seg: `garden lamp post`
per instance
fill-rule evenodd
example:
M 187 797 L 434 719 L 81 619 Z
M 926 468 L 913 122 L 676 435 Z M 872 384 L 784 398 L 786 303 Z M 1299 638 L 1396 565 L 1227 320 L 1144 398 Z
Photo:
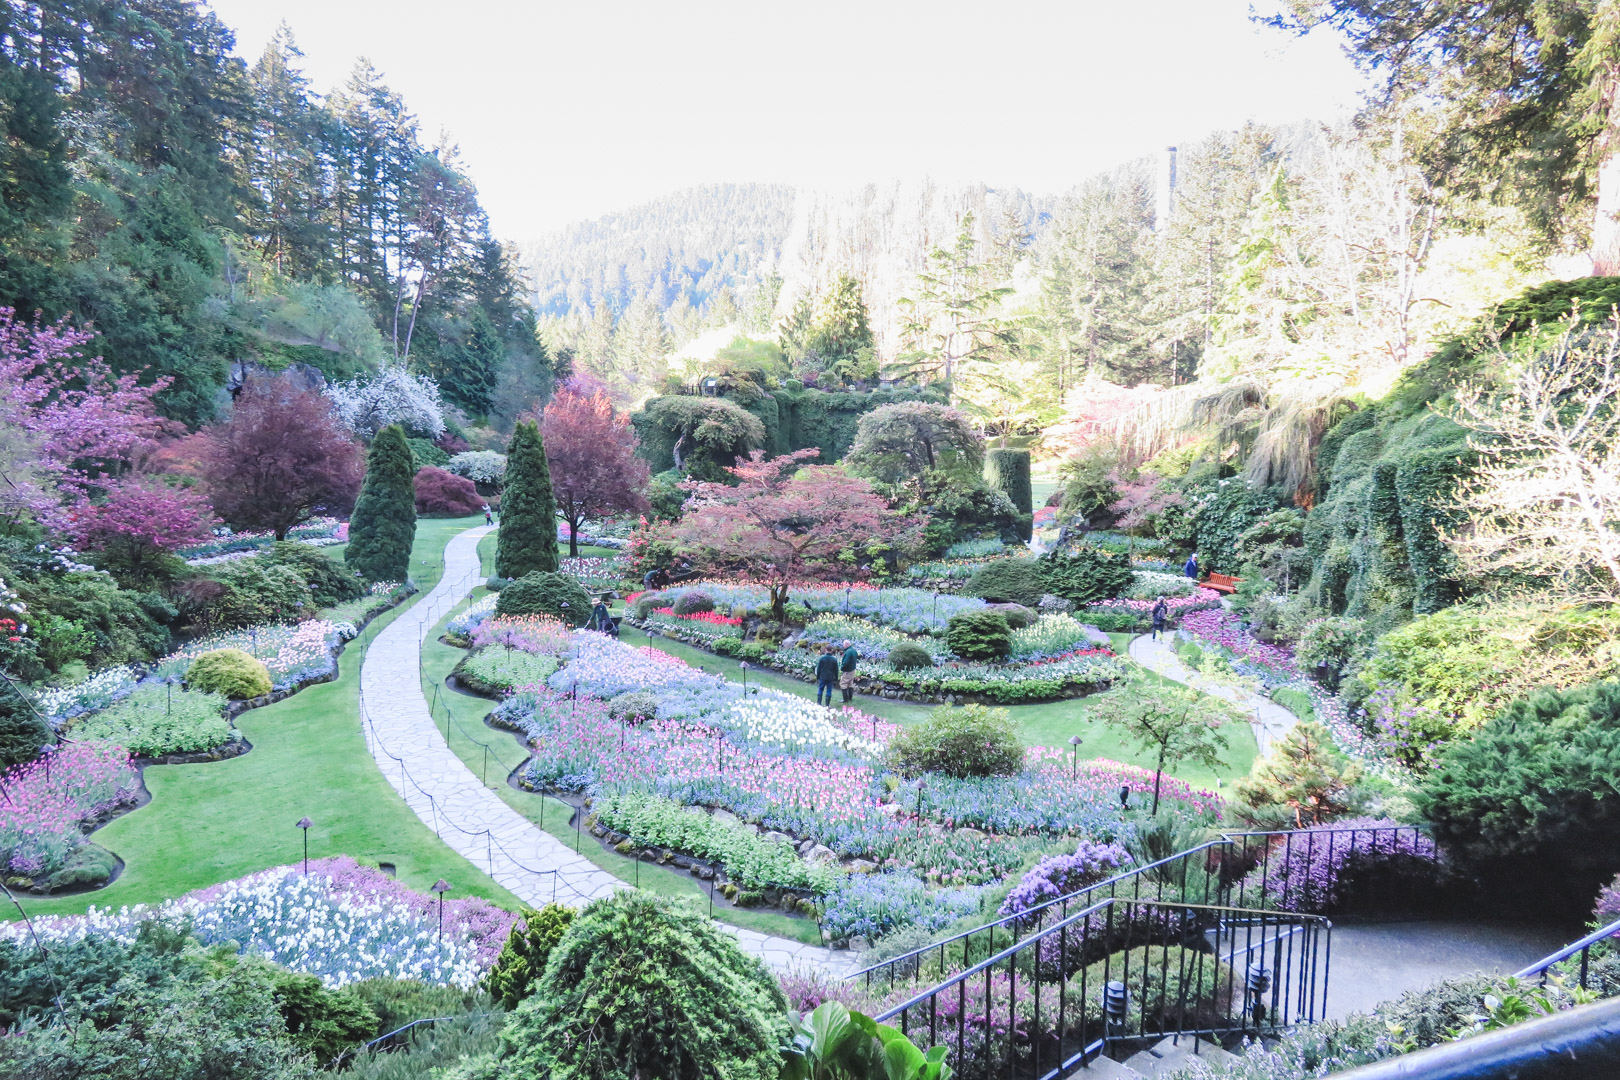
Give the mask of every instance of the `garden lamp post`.
M 314 823 L 308 816 L 304 816 L 296 823 L 296 827 L 300 829 L 303 839 L 303 873 L 306 878 L 308 873 L 308 832 Z
M 430 889 L 438 898 L 438 937 L 442 941 L 444 904 L 444 894 L 450 889 L 450 885 L 443 879 L 439 879 Z
M 41 756 L 44 763 L 44 768 L 47 784 L 50 782 L 50 765 L 52 753 L 54 746 L 50 743 L 40 746 Z
M 941 592 L 936 588 L 933 592 L 933 622 L 937 625 L 938 611 L 938 600 Z
M 739 664 L 742 675 L 743 694 L 745 698 L 748 692 L 747 675 L 749 669 L 749 665 L 747 661 L 743 661 Z
M 1083 741 L 1081 737 L 1077 735 L 1072 735 L 1068 741 L 1072 748 L 1072 764 L 1071 781 L 1077 781 L 1077 772 L 1078 750 Z

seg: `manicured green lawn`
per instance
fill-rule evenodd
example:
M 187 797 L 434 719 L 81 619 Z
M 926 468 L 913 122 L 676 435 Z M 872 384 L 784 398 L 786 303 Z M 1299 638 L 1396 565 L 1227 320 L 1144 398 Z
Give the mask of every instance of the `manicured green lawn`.
M 1019 722 L 1026 744 L 1069 749 L 1068 739 L 1077 733 L 1083 740 L 1080 750 L 1081 760 L 1100 758 L 1152 768 L 1152 757 L 1124 741 L 1115 731 L 1089 719 L 1086 698 L 1057 702 L 1009 707 L 1010 714 Z M 1213 770 L 1191 765 L 1172 770 L 1172 774 L 1197 785 L 1209 786 L 1248 774 L 1258 750 L 1251 727 L 1246 723 L 1233 723 L 1224 730 L 1231 746 L 1223 755 L 1224 768 Z M 623 641 L 639 646 L 647 645 L 735 681 L 741 681 L 740 663 L 663 637 L 650 639 L 640 631 L 626 625 L 621 634 Z M 922 720 L 933 707 L 857 695 L 855 706 L 882 719 L 903 724 Z M 751 668 L 748 674 L 748 683 L 776 688 L 813 700 L 814 690 L 810 684 L 778 672 Z M 1131 634 L 1110 635 L 1117 653 L 1125 654 Z
M 394 862 L 401 881 L 423 892 L 440 876 L 452 885 L 452 896 L 478 895 L 512 908 L 519 902 L 442 842 L 422 824 L 381 776 L 365 745 L 357 717 L 358 676 L 364 641 L 351 642 L 339 661 L 340 679 L 309 688 L 279 703 L 242 714 L 237 724 L 255 748 L 244 756 L 226 762 L 149 768 L 145 776 L 153 801 L 96 832 L 94 839 L 126 860 L 124 874 L 110 888 L 73 897 L 23 901 L 30 914 L 78 913 L 93 905 L 104 907 L 157 901 L 273 866 L 297 862 L 303 850 L 296 822 L 306 814 L 315 824 L 308 832 L 311 858 L 344 853 L 366 862 Z M 481 518 L 420 521 L 411 563 L 424 592 L 438 579 L 444 545 L 453 534 L 481 522 Z M 378 630 L 398 613 L 383 615 Z

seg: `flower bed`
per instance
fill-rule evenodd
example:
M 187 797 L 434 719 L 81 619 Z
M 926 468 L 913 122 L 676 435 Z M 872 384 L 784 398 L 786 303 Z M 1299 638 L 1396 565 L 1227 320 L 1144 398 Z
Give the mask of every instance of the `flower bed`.
M 1188 614 L 1220 607 L 1221 594 L 1213 590 L 1199 587 L 1189 596 L 1168 597 L 1166 601 L 1169 618 L 1173 621 L 1185 618 Z M 1088 616 L 1092 613 L 1129 615 L 1148 620 L 1157 601 L 1155 597 L 1147 599 L 1118 598 L 1092 602 L 1082 609 Z
M 547 615 L 509 616 L 484 619 L 471 632 L 471 642 L 474 647 L 497 646 L 520 650 L 531 655 L 559 657 L 571 647 L 571 630 L 558 619 Z
M 227 527 L 221 527 L 216 533 L 214 538 L 203 543 L 180 549 L 175 553 L 192 565 L 201 565 L 222 560 L 222 556 L 250 554 L 270 545 L 275 539 L 273 532 L 234 532 Z M 320 546 L 342 543 L 346 538 L 346 523 L 330 517 L 316 518 L 289 531 L 288 539 L 315 543 Z
M 115 912 L 93 908 L 84 916 L 34 918 L 33 930 L 46 945 L 101 935 L 132 943 L 144 922 L 155 921 L 191 932 L 206 944 L 230 943 L 297 972 L 317 975 L 329 986 L 340 987 L 369 978 L 409 979 L 472 990 L 492 964 L 510 933 L 516 917 L 476 898 L 446 899 L 443 904 L 444 931 L 439 937 L 437 900 L 415 892 L 374 869 L 359 866 L 349 857 L 311 861 L 307 877 L 299 866 L 279 867 L 206 888 L 156 906 L 140 905 Z M 32 942 L 28 926 L 13 922 L 0 929 L 0 938 L 20 944 Z
M 559 572 L 574 576 L 586 590 L 593 593 L 616 588 L 624 577 L 624 564 L 620 557 L 565 557 L 559 560 Z
M 336 647 L 357 635 L 357 630 L 352 623 L 312 619 L 300 623 L 266 626 L 209 635 L 193 642 L 158 661 L 152 672 L 161 679 L 181 679 L 193 660 L 204 652 L 225 648 L 241 649 L 265 663 L 275 690 L 281 691 L 335 676 L 337 671 Z
M 839 614 L 824 614 L 812 619 L 799 635 L 799 641 L 817 644 L 827 643 L 840 645 L 847 640 L 854 644 L 861 657 L 871 660 L 885 660 L 892 649 L 903 643 L 917 644 L 926 650 L 936 663 L 950 660 L 952 655 L 941 639 L 928 635 L 916 637 L 880 626 L 864 618 Z
M 1077 650 L 1090 647 L 1111 651 L 1111 641 L 1106 634 L 1065 614 L 1043 614 L 1033 625 L 1012 631 L 1011 658 L 1016 661 L 1041 661 L 1071 654 Z
M 1282 646 L 1260 642 L 1247 631 L 1239 617 L 1223 610 L 1193 611 L 1182 617 L 1179 624 L 1181 634 L 1196 640 L 1202 646 L 1214 645 L 1221 649 L 1239 674 L 1253 677 L 1269 689 L 1298 680 L 1301 676 L 1291 650 Z
M 96 741 L 66 744 L 50 753 L 49 760 L 39 759 L 10 768 L 0 779 L 8 796 L 0 805 L 0 846 L 8 873 L 39 880 L 61 867 L 85 841 L 84 825 L 134 800 L 138 781 L 125 749 Z
M 788 601 L 806 608 L 814 613 L 833 613 L 857 616 L 911 634 L 928 633 L 944 635 L 951 615 L 987 606 L 983 599 L 941 594 L 918 588 L 877 588 L 863 583 L 815 584 L 794 585 L 789 592 Z M 687 591 L 699 590 L 727 609 L 740 606 L 755 610 L 769 606 L 769 592 L 764 586 L 747 583 L 705 581 L 686 584 L 660 592 L 671 602 Z
M 473 633 L 481 623 L 494 616 L 499 597 L 499 593 L 491 592 L 470 604 L 460 612 L 452 617 L 447 624 L 446 632 L 449 637 L 466 640 L 470 639 Z
M 1056 656 L 1017 664 L 998 665 L 955 661 L 931 668 L 896 671 L 884 661 L 859 661 L 857 668 L 857 687 L 864 693 L 903 697 L 934 703 L 948 695 L 1000 704 L 1012 704 L 1055 700 L 1101 690 L 1123 675 L 1123 667 L 1109 649 L 1088 645 Z M 813 679 L 816 656 L 810 652 L 786 646 L 768 657 L 778 668 L 800 678 Z
M 666 607 L 652 610 L 646 618 L 640 621 L 644 627 L 658 630 L 684 640 L 688 639 L 706 648 L 714 649 L 718 641 L 725 638 L 741 640 L 743 619 L 721 615 L 715 612 L 702 612 L 685 615 L 676 615 L 672 608 Z
M 93 740 L 123 747 L 135 756 L 149 758 L 201 752 L 219 747 L 233 740 L 232 726 L 224 713 L 228 702 L 222 695 L 190 691 L 163 683 L 146 683 L 120 701 L 69 723 L 64 729 L 74 741 Z
M 558 661 L 555 657 L 531 654 L 521 650 L 491 646 L 480 649 L 463 658 L 451 673 L 465 689 L 484 696 L 500 697 L 518 687 L 541 683 L 557 669 Z
M 86 679 L 66 687 L 47 689 L 36 696 L 35 705 L 53 726 L 58 727 L 65 721 L 85 713 L 105 708 L 130 694 L 140 682 L 140 675 L 130 666 L 122 665 L 103 669 Z

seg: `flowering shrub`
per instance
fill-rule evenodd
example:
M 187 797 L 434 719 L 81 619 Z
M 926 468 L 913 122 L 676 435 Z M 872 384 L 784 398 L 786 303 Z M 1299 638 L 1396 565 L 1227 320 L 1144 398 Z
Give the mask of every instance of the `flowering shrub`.
M 571 631 L 561 621 L 546 615 L 508 615 L 483 619 L 471 630 L 471 641 L 475 647 L 502 646 L 534 655 L 560 657 L 571 645 Z
M 858 935 L 872 941 L 901 929 L 917 925 L 928 931 L 938 930 L 963 916 L 980 911 L 979 890 L 967 888 L 932 890 L 913 872 L 895 872 L 882 874 L 850 875 L 839 879 L 827 893 L 823 902 L 822 927 L 833 941 L 845 941 Z
M 1021 878 L 1017 886 L 1009 892 L 999 910 L 1003 916 L 1023 913 L 1033 908 L 1107 879 L 1131 861 L 1128 853 L 1119 844 L 1082 841 L 1073 854 L 1052 856 L 1038 863 Z
M 495 485 L 503 482 L 507 464 L 506 455 L 491 451 L 465 451 L 452 456 L 446 464 L 445 469 L 454 474 L 482 484 Z
M 12 767 L 0 779 L 8 796 L 0 805 L 0 847 L 8 871 L 29 876 L 42 876 L 62 865 L 70 854 L 85 842 L 82 823 L 134 799 L 138 779 L 129 764 L 129 753 L 120 747 L 98 742 L 69 743 L 50 752 L 48 762 L 42 758 Z
M 1315 913 L 1331 912 L 1350 900 L 1355 886 L 1376 875 L 1387 884 L 1388 879 L 1422 880 L 1432 876 L 1439 856 L 1434 842 L 1416 830 L 1387 819 L 1354 818 L 1301 830 L 1275 842 L 1267 859 L 1240 882 L 1240 892 L 1249 904 L 1258 903 L 1282 910 Z
M 76 941 L 89 936 L 108 936 L 125 943 L 133 942 L 143 922 L 155 920 L 175 928 L 185 928 L 207 944 L 230 942 L 296 972 L 316 975 L 333 988 L 372 978 L 408 979 L 471 990 L 491 965 L 509 935 L 516 917 L 477 898 L 445 899 L 443 937 L 438 936 L 438 902 L 344 856 L 310 862 L 308 877 L 296 866 L 275 868 L 203 889 L 156 906 L 140 905 L 115 912 L 92 907 L 85 916 L 35 918 L 33 927 L 45 944 Z M 29 929 L 19 922 L 0 927 L 0 940 L 29 941 Z
M 1593 928 L 1601 928 L 1620 921 L 1620 874 L 1600 891 L 1593 913 Z M 1620 932 L 1615 936 L 1620 939 Z
M 1198 589 L 1196 583 L 1182 574 L 1145 570 L 1138 567 L 1133 569 L 1133 582 L 1123 595 L 1127 599 L 1156 601 L 1159 596 L 1172 597 L 1191 597 Z

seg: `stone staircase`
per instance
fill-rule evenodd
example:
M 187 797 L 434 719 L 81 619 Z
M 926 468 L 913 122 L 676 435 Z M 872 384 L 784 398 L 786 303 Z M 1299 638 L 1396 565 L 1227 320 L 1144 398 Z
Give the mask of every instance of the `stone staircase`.
M 1102 1056 L 1096 1059 L 1070 1076 L 1089 1080 L 1150 1080 L 1170 1074 L 1196 1057 L 1211 1067 L 1217 1075 L 1224 1074 L 1229 1064 L 1238 1059 L 1209 1040 L 1184 1035 L 1167 1037 L 1147 1049 L 1134 1053 L 1122 1063 Z

